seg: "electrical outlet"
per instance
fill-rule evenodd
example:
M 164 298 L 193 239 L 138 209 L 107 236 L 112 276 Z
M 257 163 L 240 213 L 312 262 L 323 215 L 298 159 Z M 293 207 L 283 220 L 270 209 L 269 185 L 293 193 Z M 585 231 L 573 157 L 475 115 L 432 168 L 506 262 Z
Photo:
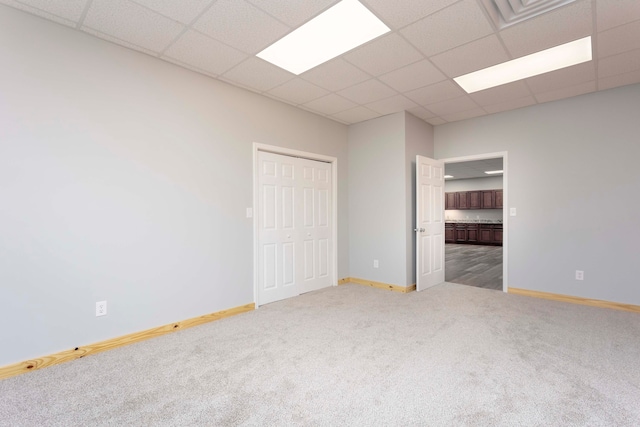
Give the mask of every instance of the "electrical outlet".
M 584 271 L 578 270 L 576 270 L 575 275 L 575 279 L 580 281 L 584 280 Z
M 96 302 L 96 316 L 103 316 L 107 314 L 107 301 L 99 301 L 101 302 Z
M 375 268 L 379 268 L 379 260 L 374 260 L 373 263 L 373 267 Z

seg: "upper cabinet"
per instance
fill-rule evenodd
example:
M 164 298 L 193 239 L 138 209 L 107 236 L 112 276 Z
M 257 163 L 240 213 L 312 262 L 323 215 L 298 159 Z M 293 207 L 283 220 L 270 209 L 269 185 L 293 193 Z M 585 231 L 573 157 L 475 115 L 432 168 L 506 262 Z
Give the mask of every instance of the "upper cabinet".
M 445 193 L 445 209 L 448 210 L 486 209 L 503 209 L 503 189 L 498 190 L 481 190 L 475 191 L 449 192 Z

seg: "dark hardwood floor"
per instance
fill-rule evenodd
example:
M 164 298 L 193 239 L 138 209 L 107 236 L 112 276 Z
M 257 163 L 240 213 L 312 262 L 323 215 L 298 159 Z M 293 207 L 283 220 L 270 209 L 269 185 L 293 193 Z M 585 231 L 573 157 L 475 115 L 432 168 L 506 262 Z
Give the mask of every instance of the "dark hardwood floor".
M 502 246 L 492 246 L 461 244 L 445 244 L 445 281 L 460 284 L 474 286 L 483 288 L 501 290 L 503 289 L 502 276 Z

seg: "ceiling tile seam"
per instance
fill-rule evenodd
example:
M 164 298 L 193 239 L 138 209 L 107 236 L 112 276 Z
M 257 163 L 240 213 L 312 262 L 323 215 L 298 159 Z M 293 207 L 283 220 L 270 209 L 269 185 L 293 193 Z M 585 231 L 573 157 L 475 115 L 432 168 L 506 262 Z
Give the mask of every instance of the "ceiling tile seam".
M 601 59 L 598 55 L 598 36 L 599 32 L 597 28 L 597 15 L 598 11 L 597 4 L 596 0 L 591 0 L 592 24 L 591 44 L 592 50 L 592 61 L 594 62 L 596 91 L 600 90 L 599 65 L 599 60 Z
M 163 49 L 159 53 L 159 57 L 165 54 L 168 49 L 172 46 L 189 30 L 196 31 L 193 26 L 213 5 L 217 0 L 212 0 L 200 13 L 191 20 L 188 24 L 184 24 L 178 21 L 177 22 L 184 26 L 183 30 Z M 198 31 L 198 32 L 204 36 L 208 36 Z M 171 19 L 176 21 L 168 16 L 167 18 Z M 131 1 L 135 2 L 135 0 L 131 0 Z M 162 16 L 166 16 L 159 13 Z M 217 40 L 215 41 L 221 42 Z
M 288 28 L 290 28 L 290 31 L 282 36 L 277 40 L 279 40 L 285 37 L 290 33 L 296 30 L 304 25 L 327 10 L 336 5 L 340 0 L 336 0 L 331 4 L 306 20 L 300 24 L 296 27 L 292 27 L 289 23 L 283 21 L 276 16 L 270 13 L 251 0 L 244 0 L 248 3 L 268 16 L 272 17 L 274 19 Z
M 78 21 L 75 27 L 78 31 L 84 24 L 84 22 L 93 2 L 93 0 L 87 0 L 84 7 L 79 20 Z
M 55 17 L 55 19 L 61 20 L 65 22 L 64 26 L 65 25 L 69 26 L 73 28 L 76 24 L 76 21 L 70 19 L 53 13 L 31 5 L 18 0 L 14 0 L 19 4 L 25 9 L 20 9 L 7 4 L 1 3 L 6 7 L 26 13 L 28 13 L 41 19 L 45 19 L 49 21 L 53 21 L 59 24 L 61 23 L 50 18 L 51 17 Z M 43 15 L 40 15 L 34 11 L 38 12 Z
M 161 56 L 163 57 L 159 57 L 153 56 L 156 58 L 168 63 L 181 67 L 185 68 L 198 73 L 217 80 L 218 75 L 205 70 L 198 67 L 184 62 L 166 55 Z
M 123 48 L 128 49 L 134 49 L 128 46 L 128 45 L 137 47 L 136 51 L 152 57 L 157 58 L 157 52 L 152 49 L 144 47 L 132 42 L 113 35 L 109 34 L 97 29 L 87 25 L 84 25 L 78 30 L 92 37 L 98 38 L 103 41 L 108 42 Z M 97 36 L 86 31 L 84 28 L 90 29 L 98 34 L 111 38 L 118 41 L 122 42 L 123 44 L 101 37 Z M 147 52 L 153 52 L 153 55 L 152 55 Z
M 267 64 L 271 65 L 280 69 L 280 68 L 254 55 L 248 54 L 248 56 L 243 60 L 227 69 L 223 72 L 218 75 L 224 78 L 231 84 L 235 84 L 233 80 L 224 75 L 231 71 L 254 58 Z M 238 83 L 243 87 L 255 93 L 262 94 L 274 89 L 277 85 L 269 88 L 265 90 L 261 90 L 244 85 L 242 83 Z M 289 79 L 285 80 L 282 84 L 287 83 L 296 78 L 297 76 L 285 70 L 284 71 L 291 75 Z M 234 49 L 246 54 L 247 53 L 232 47 Z M 213 39 L 217 41 L 217 39 Z

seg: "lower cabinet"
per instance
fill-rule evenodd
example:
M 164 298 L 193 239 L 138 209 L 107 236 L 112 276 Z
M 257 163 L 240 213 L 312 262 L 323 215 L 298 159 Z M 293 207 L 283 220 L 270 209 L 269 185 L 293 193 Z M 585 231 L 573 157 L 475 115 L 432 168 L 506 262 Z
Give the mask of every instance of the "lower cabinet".
M 477 244 L 494 245 L 502 245 L 503 225 L 501 224 L 464 223 L 445 223 L 445 243 Z

